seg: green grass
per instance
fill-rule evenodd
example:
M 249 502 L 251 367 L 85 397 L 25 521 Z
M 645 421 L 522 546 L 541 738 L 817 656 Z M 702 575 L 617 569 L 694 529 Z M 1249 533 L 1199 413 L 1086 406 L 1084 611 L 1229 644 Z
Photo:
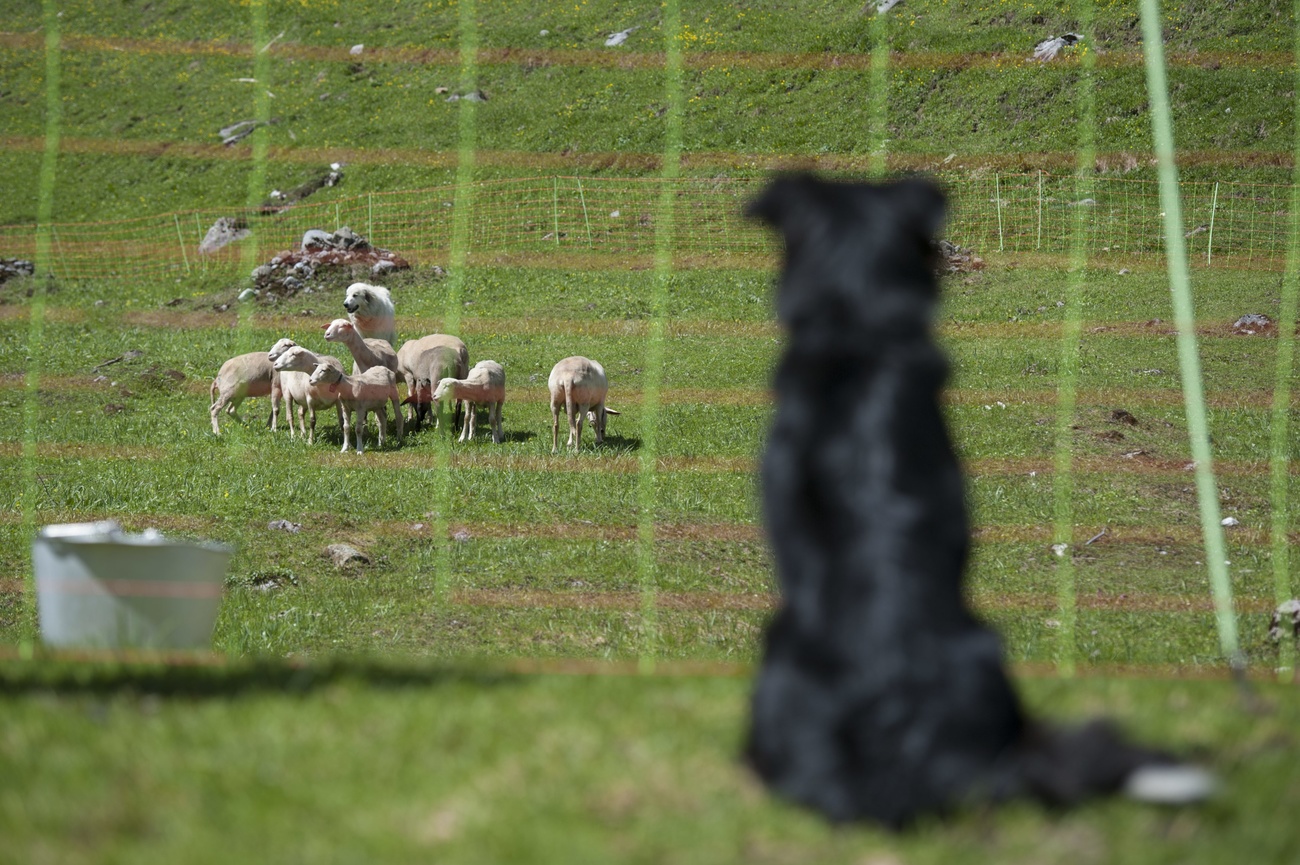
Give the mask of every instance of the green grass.
M 828 862 L 966 863 L 996 861 L 1146 863 L 1286 862 L 1294 839 L 1287 816 L 1297 805 L 1294 763 L 1296 703 L 1288 692 L 1267 686 L 1260 695 L 1273 708 L 1263 715 L 1243 713 L 1231 688 L 1223 683 L 1084 680 L 1070 683 L 1030 679 L 1023 688 L 1035 710 L 1061 716 L 1111 713 L 1137 735 L 1199 752 L 1225 779 L 1224 795 L 1205 807 L 1170 811 L 1109 800 L 1061 815 L 1017 805 L 991 813 L 972 813 L 897 836 L 857 827 L 835 828 L 765 795 L 738 763 L 749 684 L 746 678 L 529 676 L 382 664 L 298 669 L 268 665 L 204 671 L 3 668 L 7 733 L 0 741 L 0 770 L 25 784 L 0 799 L 6 862 L 221 862 L 248 858 L 315 862 L 392 861 L 433 858 L 443 862 Z

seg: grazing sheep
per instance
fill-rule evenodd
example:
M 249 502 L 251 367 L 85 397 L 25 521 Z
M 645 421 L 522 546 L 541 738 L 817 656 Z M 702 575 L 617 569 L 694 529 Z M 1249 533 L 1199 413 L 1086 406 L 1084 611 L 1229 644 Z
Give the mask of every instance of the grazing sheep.
M 323 327 L 324 331 L 324 338 L 328 341 L 341 343 L 347 347 L 354 358 L 353 375 L 361 373 L 375 366 L 383 366 L 391 370 L 396 374 L 398 370 L 397 354 L 387 340 L 375 338 L 365 338 L 351 322 L 343 319 L 336 319 Z
M 333 406 L 338 413 L 339 425 L 343 427 L 343 409 L 336 394 L 326 388 L 310 385 L 310 375 L 319 364 L 326 363 L 342 372 L 342 363 L 337 358 L 327 355 L 318 355 L 303 347 L 292 345 L 275 359 L 274 366 L 280 373 L 283 391 L 290 404 L 289 423 L 291 438 L 293 434 L 292 404 L 297 404 L 299 429 L 310 444 L 314 443 L 314 433 L 317 409 Z M 310 416 L 310 428 L 304 425 L 304 411 Z
M 368 412 L 375 411 L 378 421 L 378 445 L 384 447 L 386 422 L 384 414 L 385 403 L 391 401 L 395 415 L 397 435 L 400 444 L 404 434 L 404 426 L 399 404 L 395 373 L 386 367 L 376 366 L 352 376 L 345 374 L 340 366 L 321 361 L 314 369 L 309 380 L 312 386 L 320 387 L 337 396 L 345 409 L 342 415 L 343 431 L 343 452 L 348 451 L 349 413 L 356 412 L 355 451 L 363 454 L 366 418 Z
M 411 405 L 406 418 L 408 422 L 414 421 L 418 425 L 424 412 L 429 409 L 430 401 L 429 387 L 444 377 L 464 378 L 468 372 L 468 350 L 464 342 L 457 337 L 441 334 L 432 334 L 413 340 L 406 340 L 397 353 L 397 373 L 405 381 L 408 396 L 403 404 Z M 435 429 L 439 423 L 436 406 L 434 412 Z M 424 390 L 419 390 L 422 383 Z
M 395 346 L 397 342 L 395 327 L 395 309 L 389 290 L 385 287 L 360 282 L 349 285 L 343 304 L 348 313 L 350 321 L 364 338 L 383 339 Z
M 605 403 L 608 387 L 605 371 L 599 363 L 579 355 L 560 360 L 553 368 L 548 379 L 553 425 L 553 454 L 558 451 L 559 412 L 562 406 L 566 411 L 569 428 L 568 448 L 579 450 L 584 415 L 590 416 L 597 446 L 603 443 L 606 424 L 606 415 L 618 415 L 617 411 L 606 408 Z
M 477 363 L 463 379 L 446 377 L 440 380 L 432 395 L 433 402 L 438 402 L 447 397 L 464 404 L 465 414 L 463 428 L 458 440 L 465 441 L 472 440 L 476 418 L 475 405 L 487 405 L 494 443 L 499 443 L 504 439 L 501 418 L 501 410 L 505 395 L 505 375 L 501 364 L 491 360 L 484 360 Z
M 272 412 L 268 423 L 272 430 L 278 429 L 278 417 L 282 399 L 280 376 L 263 352 L 253 352 L 234 357 L 224 362 L 210 386 L 210 415 L 214 435 L 220 435 L 218 416 L 223 409 L 238 420 L 237 409 L 244 399 L 249 397 L 270 396 L 272 401 Z

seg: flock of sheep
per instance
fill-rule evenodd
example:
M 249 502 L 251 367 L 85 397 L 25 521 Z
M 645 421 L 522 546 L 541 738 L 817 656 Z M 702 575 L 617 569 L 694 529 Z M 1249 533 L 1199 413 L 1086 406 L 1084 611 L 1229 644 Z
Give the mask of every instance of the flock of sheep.
M 378 445 L 384 447 L 387 423 L 386 406 L 391 403 L 399 443 L 409 422 L 418 426 L 426 413 L 432 414 L 435 429 L 440 423 L 440 408 L 450 400 L 453 426 L 462 412 L 464 416 L 459 441 L 473 439 L 477 406 L 486 407 L 494 443 L 503 441 L 501 410 L 505 395 L 505 372 L 498 362 L 484 359 L 470 368 L 468 347 L 456 336 L 432 334 L 403 342 L 396 351 L 395 308 L 387 288 L 356 282 L 348 288 L 344 303 L 348 319 L 336 319 L 323 327 L 325 340 L 346 345 L 355 362 L 349 375 L 338 358 L 315 353 L 287 338 L 279 339 L 268 351 L 243 354 L 225 361 L 210 386 L 210 414 L 214 435 L 220 435 L 219 416 L 223 411 L 233 417 L 245 397 L 270 396 L 272 404 L 270 427 L 277 430 L 281 404 L 287 400 L 289 435 L 294 436 L 293 409 L 297 407 L 299 433 L 313 443 L 317 410 L 334 407 L 343 433 L 342 452 L 348 451 L 351 437 L 357 453 L 363 453 L 367 415 L 376 414 Z M 619 413 L 605 406 L 608 384 L 602 365 L 579 355 L 556 362 L 548 380 L 552 418 L 552 454 L 558 451 L 559 410 L 565 409 L 569 427 L 568 448 L 578 450 L 584 417 L 591 419 L 596 445 L 603 444 L 607 415 Z M 397 385 L 399 376 L 406 386 L 407 396 L 401 400 Z

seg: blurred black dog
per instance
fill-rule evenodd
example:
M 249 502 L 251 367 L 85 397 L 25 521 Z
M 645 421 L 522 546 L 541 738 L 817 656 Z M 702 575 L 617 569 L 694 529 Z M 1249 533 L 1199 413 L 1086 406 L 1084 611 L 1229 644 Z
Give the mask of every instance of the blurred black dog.
M 966 607 L 961 583 L 969 546 L 963 475 L 946 430 L 939 399 L 948 365 L 929 333 L 938 290 L 933 249 L 945 215 L 944 197 L 934 185 L 919 178 L 881 185 L 824 182 L 806 175 L 777 179 L 747 211 L 781 230 L 787 254 L 776 304 L 789 341 L 775 376 L 777 409 L 762 467 L 763 504 L 784 602 L 766 634 L 765 655 L 755 694 L 746 759 L 778 793 L 815 808 L 834 820 L 873 819 L 894 827 L 963 805 L 1026 795 L 1058 805 L 1126 787 L 1139 798 L 1179 801 L 1206 796 L 1213 779 L 1160 753 L 1128 745 L 1104 722 L 1063 730 L 1029 721 L 1003 668 L 999 640 Z

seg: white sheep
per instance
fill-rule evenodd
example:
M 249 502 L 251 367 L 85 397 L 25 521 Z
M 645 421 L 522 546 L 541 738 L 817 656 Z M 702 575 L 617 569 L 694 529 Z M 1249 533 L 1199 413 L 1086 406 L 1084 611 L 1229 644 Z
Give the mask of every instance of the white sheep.
M 223 409 L 238 420 L 237 409 L 244 399 L 250 397 L 271 396 L 272 412 L 268 423 L 272 430 L 278 429 L 278 417 L 282 400 L 280 376 L 263 352 L 252 352 L 231 358 L 223 363 L 210 386 L 210 415 L 214 435 L 220 435 L 218 416 Z
M 345 410 L 342 416 L 343 428 L 343 453 L 349 449 L 349 413 L 356 412 L 355 451 L 363 454 L 366 417 L 369 412 L 375 411 L 378 422 L 378 445 L 383 448 L 385 441 L 385 429 L 384 404 L 391 401 L 394 410 L 398 442 L 402 441 L 404 430 L 395 373 L 386 367 L 376 366 L 352 376 L 345 374 L 341 367 L 322 362 L 315 367 L 309 379 L 312 386 L 324 388 L 335 395 L 343 404 Z
M 359 330 L 350 322 L 344 319 L 336 319 L 323 326 L 326 341 L 341 343 L 348 348 L 354 359 L 353 375 L 360 373 L 376 366 L 383 366 L 391 370 L 396 374 L 398 370 L 397 354 L 387 340 L 376 338 L 365 338 Z
M 326 387 L 313 386 L 310 382 L 310 375 L 318 365 L 324 363 L 343 371 L 340 359 L 327 355 L 317 355 L 304 347 L 291 345 L 275 358 L 274 366 L 280 373 L 283 392 L 290 405 L 289 422 L 291 438 L 293 434 L 292 405 L 297 403 L 299 428 L 309 445 L 313 443 L 317 409 L 335 407 L 337 411 L 340 429 L 344 426 L 343 408 L 336 395 Z M 310 417 L 310 427 L 304 426 L 304 412 Z
M 418 425 L 431 400 L 431 385 L 445 377 L 464 378 L 468 372 L 468 350 L 464 342 L 456 337 L 443 334 L 431 334 L 420 338 L 405 341 L 397 353 L 397 374 L 406 382 L 407 396 L 403 403 L 411 406 L 406 417 L 408 423 L 414 421 Z M 439 422 L 437 405 L 433 409 L 435 429 Z
M 475 405 L 487 405 L 494 443 L 500 443 L 504 437 L 502 428 L 501 411 L 505 396 L 505 375 L 501 364 L 491 360 L 484 360 L 477 363 L 463 379 L 447 377 L 440 379 L 432 395 L 434 403 L 448 397 L 464 404 L 465 414 L 463 427 L 459 440 L 472 441 L 475 423 Z
M 597 445 L 603 444 L 606 425 L 606 415 L 616 415 L 620 413 L 605 406 L 608 387 L 607 378 L 603 367 L 597 362 L 581 356 L 572 356 L 562 360 L 554 366 L 548 378 L 548 385 L 553 422 L 553 454 L 558 451 L 559 412 L 562 407 L 566 410 L 569 429 L 568 448 L 579 450 L 584 415 L 591 419 Z
M 363 337 L 382 339 L 395 346 L 397 342 L 395 327 L 395 309 L 389 290 L 385 287 L 359 282 L 348 287 L 343 305 L 348 313 L 350 322 L 354 325 Z

